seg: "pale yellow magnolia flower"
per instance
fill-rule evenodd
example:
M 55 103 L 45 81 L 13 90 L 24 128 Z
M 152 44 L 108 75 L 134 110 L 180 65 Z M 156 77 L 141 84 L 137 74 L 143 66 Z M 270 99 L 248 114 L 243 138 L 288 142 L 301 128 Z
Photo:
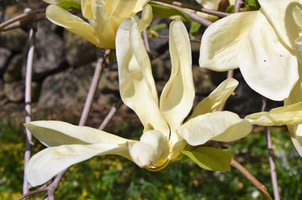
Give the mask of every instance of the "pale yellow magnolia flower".
M 138 12 L 142 10 L 143 6 L 149 1 L 147 0 L 81 0 L 82 13 L 85 18 L 91 21 L 91 24 L 74 15 L 60 7 L 56 5 L 49 5 L 46 10 L 46 15 L 49 20 L 55 24 L 61 26 L 70 31 L 84 38 L 100 48 L 108 48 L 115 49 L 115 38 L 118 27 L 122 21 L 126 18 L 134 15 Z M 146 6 L 142 18 L 139 23 L 140 31 L 144 30 L 150 23 L 152 19 L 152 10 L 150 6 Z M 51 3 L 61 2 L 59 0 L 47 0 Z
M 262 95 L 273 100 L 283 100 L 288 97 L 291 91 L 299 79 L 298 66 L 302 65 L 298 61 L 297 56 L 300 52 L 296 46 L 295 41 L 299 36 L 299 28 L 296 24 L 292 15 L 292 11 L 295 6 L 301 6 L 298 0 L 258 0 L 262 8 L 258 11 L 245 12 L 233 14 L 218 21 L 213 24 L 208 28 L 203 36 L 201 45 L 199 62 L 200 66 L 206 68 L 217 71 L 224 71 L 239 68 L 244 78 L 250 87 Z
M 134 162 L 139 166 L 152 171 L 164 170 L 168 165 L 181 159 L 180 151 L 192 146 L 201 145 L 211 140 L 228 142 L 239 139 L 250 133 L 252 126 L 248 120 L 241 119 L 234 113 L 226 111 L 222 112 L 217 111 L 234 90 L 238 83 L 235 79 L 228 79 L 222 83 L 206 98 L 197 105 L 192 115 L 184 122 L 192 107 L 195 92 L 193 82 L 191 64 L 191 51 L 189 37 L 184 24 L 180 21 L 171 22 L 169 40 L 172 65 L 172 72 L 169 80 L 164 88 L 159 103 L 155 85 L 151 70 L 151 65 L 136 22 L 133 18 L 128 18 L 123 21 L 118 30 L 116 40 L 116 52 L 118 64 L 120 91 L 123 102 L 129 107 L 135 111 L 144 126 L 144 131 L 139 141 L 125 139 L 103 131 L 87 127 L 75 126 L 64 122 L 52 121 L 38 121 L 24 124 L 35 137 L 48 147 L 32 157 L 26 168 L 26 173 L 29 183 L 33 186 L 42 184 L 50 179 L 60 171 L 74 164 L 88 159 L 94 156 L 113 154 L 122 156 Z

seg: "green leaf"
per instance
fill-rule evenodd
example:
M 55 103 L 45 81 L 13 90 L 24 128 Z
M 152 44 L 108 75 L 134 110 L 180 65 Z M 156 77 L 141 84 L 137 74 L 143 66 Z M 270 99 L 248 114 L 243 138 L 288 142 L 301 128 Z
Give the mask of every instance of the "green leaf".
M 195 35 L 196 32 L 201 28 L 201 24 L 195 21 L 192 21 L 191 24 L 190 31 L 189 31 L 191 35 Z
M 151 27 L 151 30 L 156 31 L 157 29 L 166 28 L 167 26 L 167 24 L 163 23 L 159 24 L 158 24 Z
M 259 0 L 245 0 L 245 4 L 248 6 L 250 11 L 259 10 L 261 6 L 260 5 L 258 1 Z
M 80 10 L 81 10 L 81 6 L 80 2 L 79 2 L 72 0 L 62 0 L 61 2 L 57 4 L 59 6 L 66 10 L 71 9 L 69 8 L 74 8 Z
M 168 18 L 172 16 L 178 15 L 180 16 L 187 21 L 191 21 L 189 20 L 191 19 L 189 15 L 183 11 L 175 8 L 168 7 L 154 3 L 150 2 L 149 5 L 151 5 L 153 14 L 155 16 L 164 18 Z
M 210 147 L 199 147 L 189 151 L 184 150 L 180 152 L 191 158 L 197 165 L 198 165 L 202 168 L 207 170 L 220 171 L 230 171 L 230 170 L 232 155 L 231 153 L 214 148 Z

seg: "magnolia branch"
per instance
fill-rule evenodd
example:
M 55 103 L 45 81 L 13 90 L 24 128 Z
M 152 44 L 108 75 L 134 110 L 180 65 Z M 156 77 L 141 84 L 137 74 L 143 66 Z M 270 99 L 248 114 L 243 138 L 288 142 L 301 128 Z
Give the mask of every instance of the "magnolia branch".
M 261 183 L 247 170 L 239 163 L 233 158 L 232 157 L 231 165 L 242 173 L 249 181 L 253 183 L 256 188 L 262 193 L 263 197 L 267 200 L 273 200 L 267 191 L 266 187 Z
M 203 25 L 208 27 L 209 26 L 213 23 L 212 22 L 208 20 L 203 18 L 196 14 L 196 11 L 192 12 L 193 11 L 189 11 L 180 7 L 179 7 L 165 3 L 153 1 L 152 2 L 157 4 L 162 5 L 173 8 L 179 9 L 188 14 L 192 20 L 193 20 Z
M 0 25 L 0 30 L 1 30 L 7 26 L 14 23 L 15 22 L 16 22 L 23 19 L 32 17 L 38 14 L 41 14 L 45 12 L 45 9 L 40 9 L 38 10 L 30 11 L 22 14 L 11 19 L 6 21 L 1 24 Z
M 270 163 L 271 179 L 273 188 L 274 196 L 275 200 L 280 200 L 279 190 L 278 187 L 277 174 L 276 172 L 277 168 L 276 164 L 274 160 L 274 153 L 272 148 L 272 144 L 271 135 L 269 127 L 264 127 L 264 131 L 265 131 L 267 145 L 269 162 Z M 263 96 L 262 103 L 262 108 L 261 110 L 262 112 L 265 111 L 266 107 L 266 100 Z
M 196 11 L 202 12 L 208 14 L 220 17 L 225 17 L 231 14 L 229 13 L 228 13 L 212 10 L 204 8 L 201 8 L 194 6 L 182 3 L 177 1 L 161 0 L 156 0 L 154 1 L 150 1 L 156 3 L 157 3 L 161 2 L 167 4 L 173 5 L 178 7 L 190 9 Z

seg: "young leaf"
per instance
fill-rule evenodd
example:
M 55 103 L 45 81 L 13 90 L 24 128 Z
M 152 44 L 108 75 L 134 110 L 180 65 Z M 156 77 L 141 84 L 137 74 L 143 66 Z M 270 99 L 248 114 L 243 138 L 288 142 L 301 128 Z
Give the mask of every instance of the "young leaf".
M 232 154 L 215 148 L 209 147 L 199 147 L 197 148 L 196 148 L 191 151 L 188 151 L 184 150 L 180 152 L 184 154 L 190 158 L 198 165 L 202 168 L 207 170 L 220 171 L 230 171 L 230 169 Z
M 172 16 L 179 16 L 183 19 L 187 21 L 191 21 L 189 20 L 191 19 L 189 15 L 181 10 L 174 8 L 168 7 L 161 5 L 150 2 L 149 5 L 151 5 L 152 9 L 153 15 L 156 16 L 164 18 L 168 18 Z
M 191 23 L 190 32 L 189 30 L 190 34 L 194 36 L 197 31 L 201 28 L 201 24 L 197 22 L 193 21 Z
M 81 6 L 80 2 L 79 2 L 72 0 L 64 0 L 60 2 L 61 3 L 56 4 L 66 10 L 71 9 L 69 8 L 74 8 L 80 10 L 81 10 Z
M 259 0 L 245 0 L 245 3 L 248 7 L 250 11 L 259 10 L 261 6 L 260 5 L 258 1 Z

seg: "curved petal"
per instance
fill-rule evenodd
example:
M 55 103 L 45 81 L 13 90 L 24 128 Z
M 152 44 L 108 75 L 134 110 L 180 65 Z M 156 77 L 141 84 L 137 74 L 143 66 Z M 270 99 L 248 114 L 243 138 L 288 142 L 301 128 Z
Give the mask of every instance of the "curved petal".
M 269 112 L 254 113 L 254 114 L 248 115 L 244 118 L 248 120 L 253 124 L 261 126 L 275 126 L 290 125 L 294 125 L 301 124 L 302 122 L 302 102 L 298 103 L 286 106 L 280 107 L 273 109 Z
M 293 19 L 292 12 L 293 8 L 297 5 L 299 5 L 299 0 L 285 0 L 287 1 L 281 0 L 259 0 L 260 5 L 264 12 L 266 17 L 270 22 L 273 26 L 278 35 L 287 46 L 292 49 L 295 49 L 295 45 L 294 41 L 298 36 L 298 27 L 295 23 Z
M 233 14 L 220 20 L 219 20 L 208 27 L 203 35 L 201 44 L 200 48 L 200 52 L 199 63 L 200 67 L 207 68 L 216 71 L 226 71 L 238 68 L 238 63 L 237 58 L 240 46 L 243 40 L 247 35 L 249 31 L 251 25 L 257 14 L 257 11 L 251 11 L 253 12 L 248 12 Z
M 93 20 L 93 26 L 95 30 L 98 40 L 99 44 L 98 46 L 102 48 L 109 48 L 114 49 L 115 47 L 115 39 L 117 28 L 114 28 L 110 22 L 109 13 L 107 12 L 107 8 L 104 1 L 96 1 L 95 3 L 93 13 L 94 11 Z
M 219 5 L 220 1 L 221 0 L 196 0 L 196 2 L 198 2 L 201 6 L 202 4 L 202 7 L 213 10 L 218 10 Z
M 135 8 L 134 8 L 132 13 L 131 16 L 135 15 L 136 13 L 142 10 L 145 5 L 150 1 L 148 0 L 137 0 L 137 2 Z
M 61 26 L 74 33 L 84 38 L 95 45 L 98 45 L 97 39 L 95 35 L 94 28 L 89 24 L 84 21 L 80 18 L 72 14 L 60 7 L 55 5 L 49 5 L 46 9 L 46 15 L 49 20 L 53 23 L 59 26 Z
M 181 135 L 190 145 L 194 146 L 201 145 L 205 143 L 210 140 L 212 140 L 224 142 L 228 142 L 232 141 L 237 140 L 246 136 L 251 132 L 252 126 L 248 120 L 242 119 L 236 114 L 231 112 L 225 111 L 221 111 L 223 112 L 208 113 L 204 115 L 200 115 L 190 120 L 181 126 L 178 130 L 179 135 Z
M 137 0 L 126 0 L 128 1 L 122 0 L 118 0 L 115 6 L 110 14 L 110 24 L 112 27 L 114 32 L 116 33 L 117 30 L 122 21 L 128 17 L 130 17 L 137 4 Z
M 146 5 L 143 11 L 141 19 L 137 21 L 138 25 L 138 28 L 140 32 L 141 32 L 149 26 L 153 18 L 152 9 L 152 7 L 150 5 Z
M 293 143 L 297 151 L 302 158 L 302 144 L 301 146 L 302 142 L 302 138 L 300 138 L 301 143 L 300 141 L 299 143 L 299 140 L 293 137 L 291 137 Z
M 264 13 L 260 10 L 252 26 L 248 35 L 245 39 L 240 48 L 238 56 L 239 67 L 244 78 L 247 83 L 253 90 L 270 99 L 278 101 L 282 100 L 287 97 L 297 81 L 299 77 L 298 74 L 298 64 L 296 56 L 290 51 L 282 45 L 274 30 L 263 14 Z
M 46 148 L 33 156 L 28 163 L 25 170 L 26 175 L 29 182 L 33 187 L 40 185 L 51 179 L 55 175 L 61 171 L 75 164 L 91 158 L 98 155 L 106 155 L 113 154 L 123 156 L 131 160 L 127 146 L 120 147 L 115 144 L 95 144 L 93 145 L 62 145 L 62 146 Z
M 128 142 L 128 146 L 130 154 L 134 162 L 139 166 L 143 168 L 148 167 L 159 167 L 166 163 L 169 153 L 169 144 L 167 139 L 163 134 L 159 132 L 154 130 L 151 130 L 146 132 L 141 136 L 140 141 L 140 142 L 135 143 L 132 147 Z
M 76 126 L 65 122 L 57 121 L 34 121 L 24 124 L 24 125 L 36 138 L 42 142 L 47 146 L 57 146 L 65 144 L 65 145 L 72 144 L 93 144 L 100 143 L 121 144 L 125 144 L 128 140 L 106 132 L 96 129 L 88 127 L 82 126 Z
M 166 120 L 172 130 L 174 130 L 181 125 L 184 119 L 188 114 L 192 108 L 195 92 L 192 73 L 192 69 L 191 48 L 188 34 L 186 29 L 183 23 L 179 20 L 176 20 L 171 23 L 170 28 L 170 35 L 169 39 L 171 60 L 172 64 L 172 68 L 171 75 L 162 92 L 160 102 L 160 110 L 162 114 Z
M 81 9 L 83 16 L 87 19 L 88 19 L 92 20 L 93 18 L 93 11 L 92 7 L 93 9 L 92 5 L 94 4 L 96 0 L 81 0 Z
M 169 134 L 169 129 L 163 117 L 159 111 L 157 93 L 151 69 L 151 65 L 141 37 L 135 21 L 133 18 L 128 18 L 123 21 L 118 30 L 116 40 L 116 53 L 118 65 L 119 81 L 121 98 L 126 105 L 135 111 L 146 129 L 149 123 L 157 130 L 167 135 Z
M 200 115 L 208 113 L 217 111 L 221 106 L 229 97 L 233 92 L 238 85 L 238 81 L 232 78 L 229 78 L 224 81 L 207 97 L 200 102 L 195 108 L 192 114 L 188 120 L 197 116 Z

